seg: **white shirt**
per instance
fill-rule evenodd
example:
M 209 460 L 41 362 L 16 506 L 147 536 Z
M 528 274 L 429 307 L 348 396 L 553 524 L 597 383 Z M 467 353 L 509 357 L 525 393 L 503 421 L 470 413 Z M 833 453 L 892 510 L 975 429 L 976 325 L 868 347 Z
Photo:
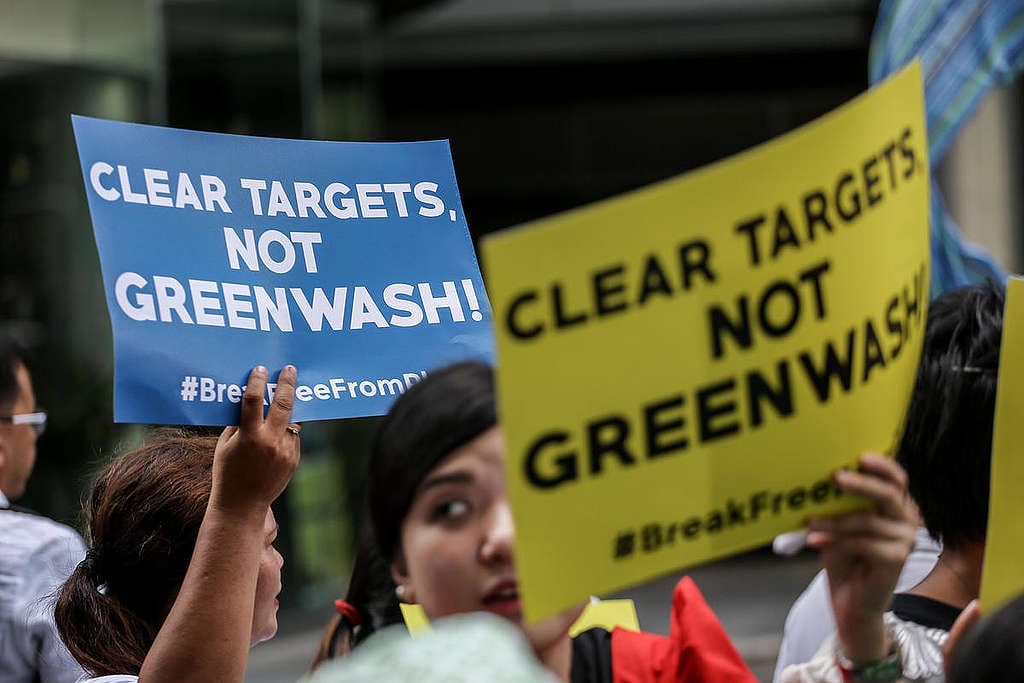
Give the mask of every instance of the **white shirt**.
M 60 639 L 54 623 L 53 611 L 56 592 L 84 556 L 86 549 L 81 537 L 70 528 L 40 515 L 11 510 L 8 499 L 0 491 L 0 683 L 74 683 L 83 673 Z

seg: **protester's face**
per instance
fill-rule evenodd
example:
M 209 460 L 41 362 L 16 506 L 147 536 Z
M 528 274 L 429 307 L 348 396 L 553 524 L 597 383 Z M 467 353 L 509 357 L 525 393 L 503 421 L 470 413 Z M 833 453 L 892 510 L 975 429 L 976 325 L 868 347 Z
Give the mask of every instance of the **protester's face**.
M 401 554 L 392 567 L 396 582 L 405 588 L 404 600 L 420 603 L 430 619 L 456 614 L 477 611 L 489 611 L 517 622 L 521 621 L 522 612 L 513 557 L 514 527 L 508 503 L 504 469 L 504 450 L 499 429 L 494 427 L 454 451 L 428 474 L 420 485 L 401 527 Z
M 521 605 L 513 556 L 515 530 L 507 498 L 504 464 L 504 447 L 499 428 L 493 427 L 472 441 L 454 451 L 425 477 L 402 524 L 402 555 L 392 566 L 393 577 L 397 584 L 405 587 L 404 601 L 420 603 L 430 619 L 476 611 L 489 611 L 523 626 Z M 570 626 L 579 616 L 585 605 L 578 605 L 544 621 L 523 628 L 528 641 L 539 653 L 566 635 Z
M 28 424 L 15 425 L 6 423 L 0 423 L 0 489 L 9 499 L 16 499 L 22 495 L 33 469 L 36 456 L 36 432 L 33 426 Z M 18 393 L 13 403 L 3 416 L 31 413 L 36 410 L 36 401 L 29 373 L 23 364 L 19 364 L 16 370 Z
M 270 639 L 277 633 L 277 612 L 279 604 L 277 597 L 281 590 L 281 569 L 283 565 L 283 558 L 274 546 L 278 531 L 277 523 L 272 511 L 268 509 L 264 526 L 265 536 L 257 582 L 251 638 L 251 645 Z

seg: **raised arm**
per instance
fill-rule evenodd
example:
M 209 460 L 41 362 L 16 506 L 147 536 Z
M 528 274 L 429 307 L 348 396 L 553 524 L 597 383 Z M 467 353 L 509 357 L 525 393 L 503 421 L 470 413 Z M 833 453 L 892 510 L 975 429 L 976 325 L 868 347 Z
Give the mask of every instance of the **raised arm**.
M 861 457 L 859 471 L 842 470 L 835 474 L 835 482 L 845 492 L 870 500 L 875 510 L 813 519 L 808 522 L 808 544 L 820 551 L 822 564 L 826 572 L 837 629 L 835 645 L 823 646 L 810 662 L 786 668 L 779 679 L 784 683 L 817 683 L 866 680 L 885 681 L 903 680 L 900 665 L 900 654 L 883 616 L 889 607 L 902 566 L 914 546 L 916 511 L 908 493 L 906 474 L 896 462 L 881 456 L 868 454 Z
M 882 617 L 889 606 L 902 567 L 913 547 L 915 534 L 914 509 L 907 490 L 907 475 L 897 463 L 879 455 L 868 454 L 861 457 L 860 471 L 838 471 L 834 478 L 843 491 L 866 498 L 874 504 L 876 510 L 810 520 L 808 544 L 820 550 L 822 562 L 828 577 L 832 604 L 836 619 L 839 647 L 852 666 L 857 667 L 885 659 L 895 650 Z
M 264 523 L 270 504 L 278 497 L 292 477 L 299 460 L 299 437 L 288 429 L 294 396 L 296 369 L 287 365 L 280 373 L 274 398 L 264 419 L 263 401 L 269 373 L 261 366 L 251 371 L 242 401 L 240 426 L 226 428 L 219 438 L 214 458 L 212 492 L 190 563 L 180 591 L 145 660 L 140 675 L 140 683 L 242 683 L 249 649 L 260 556 L 266 542 Z

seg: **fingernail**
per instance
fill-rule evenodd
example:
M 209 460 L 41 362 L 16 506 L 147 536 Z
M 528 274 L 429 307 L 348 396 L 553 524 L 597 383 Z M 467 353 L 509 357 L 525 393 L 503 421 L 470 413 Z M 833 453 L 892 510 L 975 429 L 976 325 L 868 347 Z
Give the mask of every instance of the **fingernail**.
M 254 368 L 254 372 L 256 373 L 263 374 L 267 374 L 267 369 L 264 365 L 259 365 Z

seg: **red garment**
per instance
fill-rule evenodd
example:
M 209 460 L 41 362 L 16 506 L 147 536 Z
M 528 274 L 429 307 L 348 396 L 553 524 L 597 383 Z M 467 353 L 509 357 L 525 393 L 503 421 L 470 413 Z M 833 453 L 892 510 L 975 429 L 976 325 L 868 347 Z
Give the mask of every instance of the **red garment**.
M 669 637 L 617 628 L 611 634 L 612 666 L 613 683 L 757 683 L 757 680 L 744 661 L 696 586 L 689 577 L 683 577 L 674 589 L 670 631 Z

